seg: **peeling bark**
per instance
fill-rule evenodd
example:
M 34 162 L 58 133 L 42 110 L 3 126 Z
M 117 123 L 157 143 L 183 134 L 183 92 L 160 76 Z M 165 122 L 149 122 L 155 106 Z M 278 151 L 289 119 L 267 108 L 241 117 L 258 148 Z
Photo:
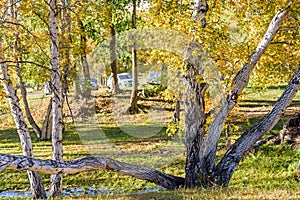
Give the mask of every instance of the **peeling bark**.
M 204 127 L 206 123 L 205 116 L 205 109 L 204 94 L 208 86 L 205 82 L 198 80 L 201 79 L 203 74 L 203 70 L 201 66 L 201 55 L 203 52 L 200 46 L 194 41 L 192 41 L 187 49 L 186 49 L 184 57 L 185 61 L 187 64 L 187 70 L 183 78 L 183 82 L 185 86 L 185 96 L 184 100 L 185 112 L 185 131 L 184 138 L 187 151 L 186 162 L 186 167 L 185 188 L 193 188 L 207 185 L 207 176 L 206 169 L 203 165 L 203 159 L 202 157 L 204 149 L 204 141 L 205 129 Z
M 151 182 L 169 189 L 175 189 L 183 186 L 184 180 L 183 178 L 163 173 L 154 169 L 147 167 L 135 165 L 117 161 L 109 158 L 101 157 L 96 157 L 90 156 L 68 161 L 43 160 L 24 156 L 9 155 L 5 154 L 0 154 L 0 172 L 6 168 L 10 168 L 18 170 L 29 170 L 36 171 L 48 174 L 72 174 L 89 170 L 102 170 L 115 172 L 124 175 L 132 176 L 133 177 Z
M 206 1 L 207 0 L 194 0 L 194 10 L 192 16 L 193 19 L 196 20 L 200 20 L 202 24 L 202 27 L 205 28 L 206 26 L 206 20 L 205 16 L 208 10 L 208 5 Z
M 300 84 L 300 67 L 293 77 L 281 96 L 275 104 L 270 112 L 261 119 L 250 128 L 230 147 L 216 167 L 215 171 L 212 174 L 212 181 L 217 184 L 221 186 L 227 187 L 232 175 L 237 168 L 239 163 L 245 152 L 249 150 L 255 143 L 260 138 L 267 132 L 273 128 L 284 113 L 285 110 L 289 105 L 296 94 L 299 88 Z
M 245 64 L 235 77 L 233 83 L 232 88 L 229 92 L 226 98 L 222 103 L 222 107 L 211 124 L 209 128 L 208 133 L 206 144 L 205 155 L 205 161 L 210 170 L 212 171 L 214 167 L 215 163 L 216 151 L 218 142 L 226 119 L 232 109 L 236 104 L 237 100 L 239 96 L 243 90 L 248 84 L 250 75 L 255 65 L 266 50 L 269 45 L 275 36 L 276 33 L 280 28 L 281 23 L 287 14 L 290 8 L 288 8 L 281 11 L 279 11 L 273 18 L 264 36 L 258 45 L 256 49 L 252 54 L 249 59 L 249 63 Z
M 33 157 L 33 153 L 31 140 L 27 125 L 26 124 L 24 118 L 16 92 L 14 89 L 8 73 L 8 69 L 6 64 L 1 62 L 0 67 L 0 79 L 2 83 L 8 99 L 10 105 L 11 113 L 14 119 L 14 120 L 20 140 L 23 154 L 29 157 Z M 36 172 L 31 171 L 27 171 L 28 176 L 30 183 L 33 198 L 46 198 L 46 194 L 43 186 L 42 181 L 38 173 Z M 3 62 L 4 58 L 4 57 L 2 53 L 1 54 L 1 59 Z M 1 41 L 0 43 L 0 50 L 1 48 Z
M 58 161 L 62 161 L 63 152 L 62 143 L 62 121 L 61 92 L 60 80 L 59 61 L 59 50 L 58 33 L 58 29 L 57 14 L 58 16 L 57 1 L 55 0 L 49 0 L 49 13 L 50 45 L 50 62 L 52 73 L 52 83 L 53 87 L 52 100 L 52 147 L 53 159 Z M 50 196 L 53 197 L 62 196 L 62 178 L 61 174 L 51 175 L 51 181 Z

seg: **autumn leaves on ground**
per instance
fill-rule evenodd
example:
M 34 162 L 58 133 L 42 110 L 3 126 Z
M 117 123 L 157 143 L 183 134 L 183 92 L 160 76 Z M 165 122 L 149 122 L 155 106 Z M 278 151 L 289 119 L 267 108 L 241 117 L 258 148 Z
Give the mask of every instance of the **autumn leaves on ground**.
M 197 190 L 177 191 L 173 192 L 162 190 L 155 192 L 148 193 L 146 189 L 157 188 L 155 185 L 141 180 L 102 171 L 91 171 L 64 176 L 64 189 L 79 188 L 99 188 L 109 188 L 108 192 L 97 196 L 97 198 L 147 199 L 151 198 L 160 199 L 170 198 L 175 199 L 196 198 L 204 199 L 221 198 L 264 199 L 299 198 L 299 184 L 296 169 L 299 157 L 299 152 L 295 145 L 266 143 L 253 149 L 246 155 L 232 179 L 228 189 L 215 188 L 207 190 Z M 114 120 L 112 109 L 112 102 L 113 98 L 106 89 L 102 88 L 93 92 L 95 99 L 96 114 L 103 130 L 109 142 L 101 145 L 103 154 L 112 156 L 113 149 L 118 149 L 118 160 L 150 166 L 164 157 L 169 156 L 167 152 L 162 151 L 167 142 L 176 137 L 168 135 L 166 126 L 155 135 L 145 138 L 137 138 L 126 133 L 118 127 Z M 230 138 L 232 143 L 242 132 L 264 114 L 283 90 L 279 87 L 262 90 L 255 90 L 247 88 L 247 93 L 237 109 L 226 124 L 226 130 L 223 134 L 218 148 L 223 154 L 226 150 L 226 144 Z M 66 131 L 63 135 L 64 141 L 64 159 L 69 160 L 93 154 L 81 139 L 74 124 L 67 122 Z M 17 135 L 11 117 L 3 112 L 0 119 L 2 125 L 0 135 L 2 143 L 0 147 L 1 153 L 22 154 Z M 0 191 L 19 191 L 30 190 L 26 173 L 7 169 L 2 175 L 0 186 Z M 162 94 L 154 97 L 144 98 L 137 103 L 144 108 L 144 113 L 136 114 L 134 124 L 143 127 L 146 123 L 144 119 L 148 118 L 147 108 L 155 106 L 160 98 L 159 107 L 168 110 L 166 118 L 172 119 L 174 102 L 167 102 L 162 99 Z M 184 177 L 184 150 L 174 159 L 170 160 L 163 165 L 159 166 L 162 171 Z M 34 91 L 28 95 L 30 104 L 36 111 L 35 117 L 41 121 L 45 109 L 50 96 L 43 96 L 38 92 Z M 33 136 L 33 144 L 36 158 L 51 159 L 51 141 L 40 141 Z M 299 111 L 297 105 L 300 100 L 299 93 L 288 110 L 288 116 Z M 288 117 L 286 115 L 272 131 L 265 136 L 266 138 L 273 134 L 278 134 Z M 45 188 L 49 188 L 49 175 L 42 175 Z M 146 161 L 152 159 L 150 163 Z

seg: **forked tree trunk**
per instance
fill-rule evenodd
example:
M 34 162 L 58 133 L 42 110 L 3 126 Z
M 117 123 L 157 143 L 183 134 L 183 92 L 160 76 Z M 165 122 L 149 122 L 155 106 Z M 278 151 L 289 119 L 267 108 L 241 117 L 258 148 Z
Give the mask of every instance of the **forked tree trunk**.
M 226 99 L 222 100 L 222 107 L 211 124 L 209 128 L 208 133 L 206 144 L 205 155 L 205 161 L 210 171 L 214 169 L 215 163 L 216 154 L 217 146 L 220 136 L 224 126 L 225 121 L 228 116 L 230 112 L 236 104 L 239 96 L 243 90 L 248 84 L 251 73 L 255 65 L 259 60 L 262 55 L 266 50 L 269 45 L 275 36 L 276 33 L 279 29 L 281 23 L 289 11 L 289 7 L 277 13 L 273 18 L 264 36 L 258 45 L 256 49 L 252 54 L 249 59 L 249 63 L 245 64 L 235 77 L 233 83 L 232 87 L 227 96 Z
M 228 150 L 217 165 L 212 175 L 212 182 L 221 186 L 227 187 L 232 175 L 237 168 L 239 163 L 245 152 L 249 150 L 255 143 L 258 140 L 267 132 L 273 128 L 284 113 L 286 109 L 290 104 L 292 100 L 297 93 L 300 85 L 300 64 L 299 69 L 294 75 L 286 88 L 281 96 L 275 104 L 270 112 L 257 122 L 242 135 Z
M 19 100 L 17 96 L 16 92 L 14 89 L 8 73 L 8 69 L 6 64 L 1 62 L 0 67 L 0 79 L 2 83 L 8 99 L 10 105 L 11 113 L 14 119 L 14 120 L 21 143 L 23 154 L 28 157 L 33 157 L 33 153 L 31 140 L 29 132 L 26 124 L 24 118 L 22 111 L 20 107 Z M 46 194 L 43 186 L 42 181 L 38 173 L 36 172 L 31 171 L 27 171 L 28 176 L 30 183 L 33 198 L 46 198 Z M 1 58 L 0 57 L 1 61 L 4 61 L 4 57 L 2 51 L 0 54 Z M 0 50 L 2 46 L 0 41 L 0 43 Z
M 52 73 L 52 81 L 53 86 L 52 99 L 52 147 L 53 159 L 57 161 L 62 161 L 63 154 L 62 141 L 62 125 L 61 94 L 60 78 L 59 63 L 59 52 L 58 31 L 58 27 L 57 16 L 58 12 L 56 0 L 49 0 L 49 12 L 50 44 L 50 62 Z M 62 196 L 62 175 L 60 173 L 51 176 L 51 181 L 50 196 L 53 197 Z
M 133 79 L 132 90 L 131 94 L 129 112 L 132 113 L 138 113 L 139 109 L 137 104 L 138 100 L 137 92 L 138 84 L 138 77 L 137 60 L 137 56 L 136 45 L 136 41 L 135 43 L 136 38 L 133 38 L 132 55 L 132 75 Z M 132 19 L 132 29 L 136 29 L 136 0 L 133 0 L 133 4 Z

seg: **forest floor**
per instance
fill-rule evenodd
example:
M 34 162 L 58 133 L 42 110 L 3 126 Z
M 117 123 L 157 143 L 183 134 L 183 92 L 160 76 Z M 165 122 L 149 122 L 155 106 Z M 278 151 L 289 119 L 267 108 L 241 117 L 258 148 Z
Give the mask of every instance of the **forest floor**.
M 66 127 L 66 131 L 63 135 L 64 159 L 68 160 L 90 155 L 108 156 L 123 161 L 157 168 L 164 172 L 184 177 L 184 146 L 177 135 L 167 135 L 168 122 L 172 119 L 174 106 L 173 102 L 165 102 L 158 98 L 144 98 L 138 102 L 144 112 L 136 115 L 129 115 L 126 111 L 125 99 L 129 100 L 126 94 L 114 97 L 109 96 L 105 90 L 100 90 L 93 93 L 96 97 L 95 112 L 95 122 L 88 125 L 81 123 L 72 124 L 70 117 Z M 296 177 L 297 173 L 296 169 L 300 156 L 300 150 L 291 145 L 282 144 L 272 145 L 267 143 L 248 152 L 240 163 L 238 170 L 234 173 L 228 189 L 219 188 L 192 190 L 179 189 L 175 191 L 169 191 L 148 182 L 110 172 L 98 171 L 90 171 L 64 176 L 63 184 L 68 198 L 75 198 L 77 194 L 71 191 L 77 188 L 83 189 L 79 195 L 87 195 L 76 198 L 121 199 L 300 199 L 300 184 Z M 226 125 L 226 129 L 222 135 L 219 146 L 218 159 L 226 150 L 226 142 L 229 138 L 233 141 L 239 137 L 244 131 L 270 110 L 282 92 L 282 88 L 270 88 L 259 92 L 247 87 L 246 93 Z M 17 154 L 22 154 L 19 140 L 7 107 L 2 103 L 0 119 L 0 153 Z M 30 190 L 26 173 L 7 169 L 1 173 L 0 186 L 0 197 L 2 192 L 13 191 L 17 192 Z M 35 118 L 41 123 L 50 97 L 34 91 L 29 97 L 30 104 Z M 32 137 L 35 157 L 43 159 L 51 159 L 51 141 L 39 141 L 32 132 Z M 273 134 L 278 134 L 288 117 L 293 114 L 300 111 L 300 94 L 298 93 L 285 115 L 272 130 Z M 49 189 L 50 175 L 41 174 L 46 189 Z M 98 196 L 87 196 L 92 189 Z M 67 114 L 69 109 L 65 108 Z

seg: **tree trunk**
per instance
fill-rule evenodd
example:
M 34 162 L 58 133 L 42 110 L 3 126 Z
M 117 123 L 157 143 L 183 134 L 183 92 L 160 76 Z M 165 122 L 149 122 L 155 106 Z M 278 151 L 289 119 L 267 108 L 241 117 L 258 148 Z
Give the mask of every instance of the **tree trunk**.
M 196 20 L 200 20 L 202 24 L 202 27 L 205 28 L 206 26 L 206 20 L 205 16 L 208 10 L 208 5 L 206 1 L 207 0 L 194 0 L 194 10 L 192 16 L 193 19 Z
M 30 170 L 37 171 L 49 174 L 55 174 L 59 173 L 66 174 L 72 174 L 89 170 L 104 170 L 109 171 L 116 172 L 122 175 L 126 175 L 151 182 L 169 189 L 175 189 L 183 186 L 184 180 L 183 178 L 164 173 L 154 169 L 147 167 L 135 165 L 117 161 L 110 158 L 89 156 L 69 161 L 63 161 L 59 162 L 54 160 L 45 160 L 30 158 L 23 156 L 8 155 L 4 154 L 0 154 L 0 172 L 6 168 L 10 168 L 20 170 Z
M 71 64 L 70 55 L 70 50 L 72 41 L 71 38 L 71 28 L 70 7 L 70 0 L 62 0 L 61 2 L 63 6 L 62 12 L 61 16 L 62 20 L 61 30 L 62 34 L 61 33 L 62 38 L 61 47 L 62 52 L 61 53 L 63 70 L 62 83 L 62 92 L 61 97 L 62 103 L 61 101 L 62 109 L 62 113 L 64 110 L 64 104 L 65 100 L 68 101 L 68 96 L 67 98 L 68 92 L 68 80 L 69 72 Z M 62 119 L 63 128 L 65 126 L 64 123 L 64 116 Z
M 173 122 L 179 122 L 180 120 L 180 101 L 181 100 L 177 99 L 175 109 L 173 116 Z
M 58 12 L 56 0 L 50 0 L 49 3 L 50 10 L 49 8 L 50 15 L 49 13 L 50 43 L 50 63 L 52 71 L 52 81 L 53 86 L 52 99 L 52 147 L 53 159 L 57 161 L 62 161 L 63 152 L 62 145 L 62 124 L 61 95 L 60 77 L 59 64 L 59 56 L 58 27 L 57 16 Z M 51 176 L 51 181 L 50 196 L 53 197 L 62 196 L 62 175 L 60 173 Z
M 31 140 L 29 132 L 26 124 L 24 119 L 22 111 L 20 107 L 19 100 L 11 82 L 8 72 L 8 69 L 6 64 L 1 62 L 0 67 L 0 78 L 7 96 L 10 106 L 12 115 L 14 119 L 15 125 L 16 123 L 17 132 L 20 138 L 22 149 L 24 155 L 29 157 L 33 157 L 33 153 Z M 31 171 L 27 171 L 33 197 L 34 198 L 46 198 L 46 194 L 43 186 L 42 181 L 38 173 L 36 172 Z M 1 59 L 3 62 L 4 58 L 3 53 L 1 51 Z M 2 44 L 0 42 L 0 50 L 1 48 Z
M 138 113 L 139 109 L 137 104 L 138 98 L 137 94 L 138 82 L 138 77 L 137 60 L 136 43 L 135 38 L 133 38 L 132 55 L 132 75 L 133 79 L 132 92 L 131 94 L 129 112 L 132 113 Z M 133 0 L 133 4 L 132 21 L 132 29 L 136 29 L 136 0 Z
M 41 138 L 39 139 L 43 140 L 46 140 L 51 139 L 52 127 L 52 99 L 51 97 L 46 113 L 43 123 L 42 132 Z
M 249 150 L 253 146 L 257 140 L 274 127 L 280 118 L 284 113 L 285 110 L 291 102 L 293 98 L 296 94 L 299 88 L 300 84 L 300 67 L 295 74 L 279 99 L 275 104 L 270 112 L 261 119 L 250 128 L 230 147 L 216 167 L 215 171 L 212 174 L 212 181 L 217 184 L 221 186 L 227 187 L 232 175 L 237 168 L 240 161 L 245 152 Z
M 188 68 L 184 76 L 183 82 L 185 86 L 185 97 L 184 101 L 185 119 L 185 133 L 184 137 L 185 143 L 187 150 L 186 163 L 186 167 L 185 188 L 193 188 L 201 186 L 206 187 L 207 183 L 207 174 L 206 169 L 204 165 L 202 157 L 204 149 L 204 139 L 205 131 L 204 127 L 206 123 L 205 116 L 205 109 L 204 94 L 206 90 L 208 85 L 204 82 L 200 82 L 196 79 L 203 76 L 203 70 L 201 67 L 201 55 L 198 54 L 202 52 L 199 45 L 193 40 L 188 47 L 185 52 L 184 58 Z
M 18 75 L 18 81 L 20 88 L 21 93 L 26 115 L 29 122 L 36 134 L 38 138 L 41 138 L 41 134 L 42 134 L 41 130 L 37 124 L 36 123 L 31 113 L 27 99 L 27 94 L 26 89 L 24 85 L 21 73 L 20 67 L 18 61 L 20 61 L 20 56 L 18 56 L 22 53 L 21 50 L 20 42 L 19 35 L 19 34 L 16 30 L 15 35 L 15 42 L 14 47 L 16 64 L 15 66 L 17 77 Z M 14 2 L 12 0 L 12 10 L 13 17 L 16 21 L 18 16 L 16 6 Z
M 211 124 L 209 128 L 208 133 L 206 144 L 205 155 L 205 161 L 210 170 L 214 170 L 213 169 L 215 165 L 215 161 L 217 146 L 225 121 L 230 112 L 235 105 L 239 96 L 243 90 L 248 84 L 250 75 L 255 65 L 259 60 L 262 55 L 266 50 L 276 33 L 279 29 L 282 21 L 285 17 L 289 9 L 290 8 L 282 10 L 276 14 L 273 18 L 263 38 L 258 45 L 256 49 L 252 54 L 249 59 L 250 62 L 245 64 L 235 77 L 233 83 L 232 87 L 228 94 L 226 98 L 222 103 L 222 107 Z
M 81 43 L 80 44 L 80 56 L 82 68 L 83 72 L 84 80 L 82 87 L 82 94 L 83 94 L 85 98 L 89 98 L 91 95 L 91 90 L 90 77 L 89 66 L 87 61 L 86 50 L 86 36 L 84 26 L 81 20 L 79 20 L 80 32 Z
M 117 74 L 117 63 L 116 46 L 116 38 L 115 29 L 113 24 L 111 24 L 110 29 L 110 63 L 112 75 L 112 86 L 111 90 L 112 94 L 116 94 L 119 93 L 119 88 Z

